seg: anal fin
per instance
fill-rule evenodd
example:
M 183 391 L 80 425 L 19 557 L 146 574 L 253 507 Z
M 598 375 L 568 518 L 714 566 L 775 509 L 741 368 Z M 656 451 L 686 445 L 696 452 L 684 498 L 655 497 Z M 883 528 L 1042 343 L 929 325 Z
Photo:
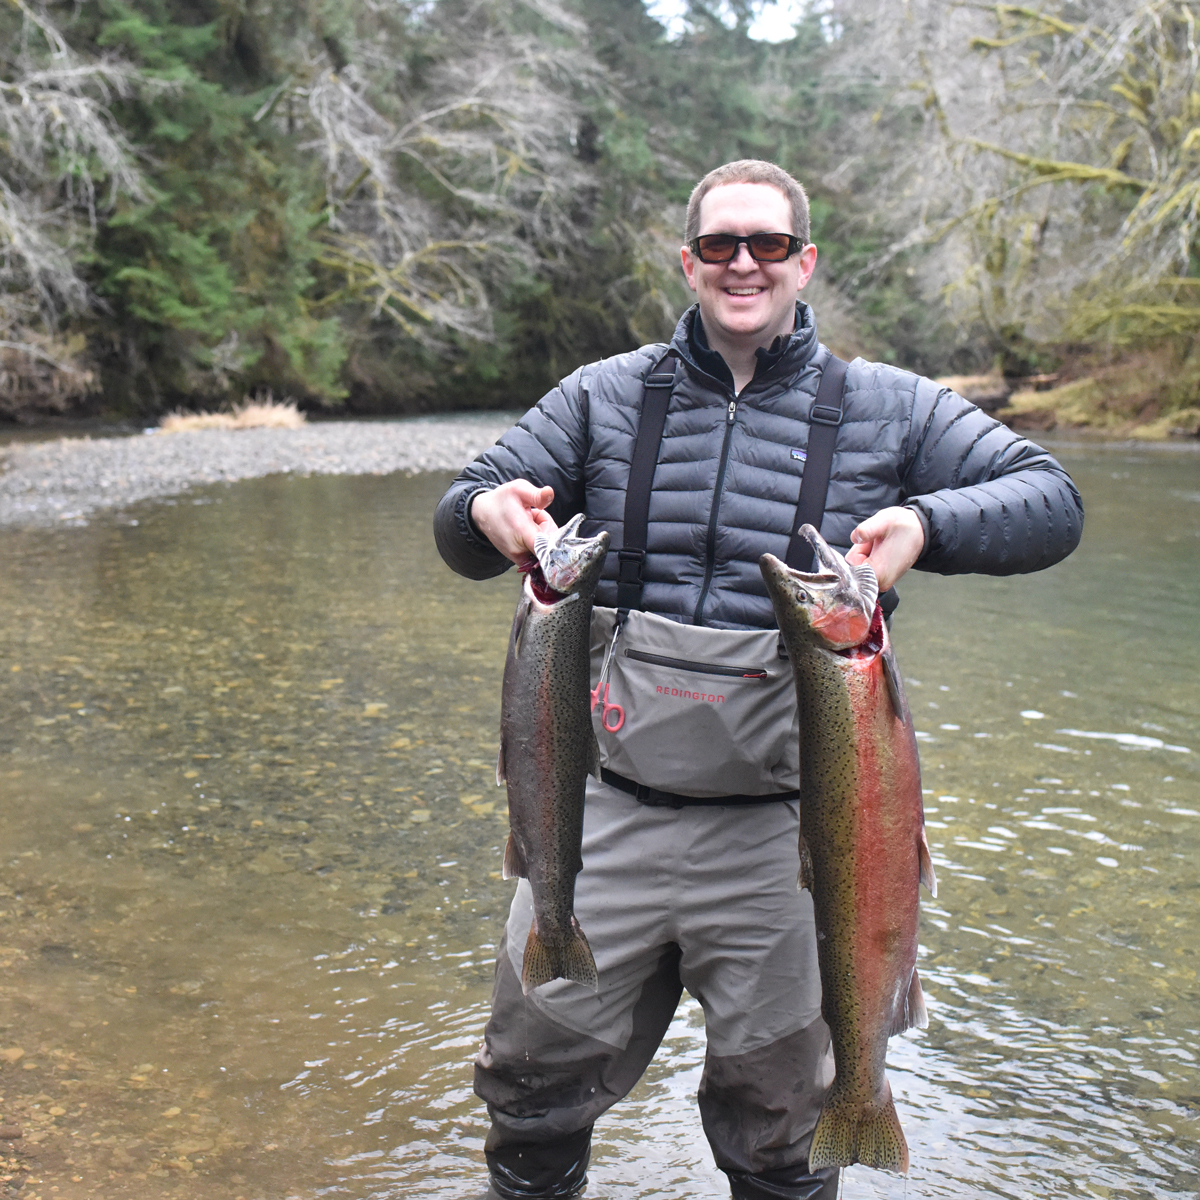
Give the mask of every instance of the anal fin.
M 527 868 L 524 858 L 513 834 L 510 832 L 505 848 L 503 859 L 502 874 L 503 879 L 527 878 Z
M 908 989 L 903 1003 L 889 1032 L 889 1037 L 913 1028 L 928 1028 L 928 1016 L 918 972 L 914 967 Z

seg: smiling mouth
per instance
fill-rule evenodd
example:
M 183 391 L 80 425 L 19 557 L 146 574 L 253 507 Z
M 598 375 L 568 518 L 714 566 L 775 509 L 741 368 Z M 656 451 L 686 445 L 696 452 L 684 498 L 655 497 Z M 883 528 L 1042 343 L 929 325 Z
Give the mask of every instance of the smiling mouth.
M 747 288 L 728 288 L 724 289 L 727 294 L 735 296 L 751 296 L 759 294 L 766 289 L 759 287 L 749 287 Z

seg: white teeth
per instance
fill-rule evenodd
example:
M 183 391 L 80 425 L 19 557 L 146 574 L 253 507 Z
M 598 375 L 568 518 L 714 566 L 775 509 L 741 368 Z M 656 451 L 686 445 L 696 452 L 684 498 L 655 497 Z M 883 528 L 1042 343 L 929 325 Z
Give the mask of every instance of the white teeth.
M 732 295 L 755 295 L 760 293 L 764 289 L 760 288 L 749 288 L 735 289 L 731 288 L 725 290 Z

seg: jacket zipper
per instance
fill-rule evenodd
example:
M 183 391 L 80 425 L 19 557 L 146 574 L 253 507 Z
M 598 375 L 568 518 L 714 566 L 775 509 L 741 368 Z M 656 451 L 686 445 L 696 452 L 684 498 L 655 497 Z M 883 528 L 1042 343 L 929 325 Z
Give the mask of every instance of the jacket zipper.
M 738 401 L 736 397 L 729 400 L 723 442 L 706 538 L 706 552 L 705 575 L 693 618 L 693 623 L 698 626 L 703 624 L 703 612 L 715 568 L 715 548 L 717 525 L 721 497 L 727 466 L 732 431 L 736 414 Z
M 624 657 L 651 664 L 696 673 L 752 679 L 765 679 L 769 675 L 766 670 L 756 667 L 741 667 L 729 665 L 707 663 L 659 655 L 633 649 L 625 649 Z

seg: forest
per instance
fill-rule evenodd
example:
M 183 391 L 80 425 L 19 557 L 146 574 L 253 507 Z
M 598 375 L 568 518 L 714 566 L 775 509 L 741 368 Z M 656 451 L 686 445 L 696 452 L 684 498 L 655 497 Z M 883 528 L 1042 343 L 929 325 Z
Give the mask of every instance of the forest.
M 1200 4 L 1178 0 L 1095 0 L 994 4 L 939 0 L 809 0 L 782 41 L 756 40 L 754 0 L 689 0 L 665 26 L 641 0 L 4 0 L 0 5 L 0 420 L 31 420 L 54 412 L 148 419 L 178 407 L 217 409 L 250 396 L 292 397 L 311 413 L 390 414 L 525 406 L 579 363 L 668 336 L 689 298 L 678 263 L 684 205 L 693 183 L 709 168 L 738 157 L 770 158 L 808 187 L 821 263 L 807 294 L 828 345 L 927 373 L 1001 376 L 1033 428 L 1072 423 L 1190 435 L 1200 433 Z

